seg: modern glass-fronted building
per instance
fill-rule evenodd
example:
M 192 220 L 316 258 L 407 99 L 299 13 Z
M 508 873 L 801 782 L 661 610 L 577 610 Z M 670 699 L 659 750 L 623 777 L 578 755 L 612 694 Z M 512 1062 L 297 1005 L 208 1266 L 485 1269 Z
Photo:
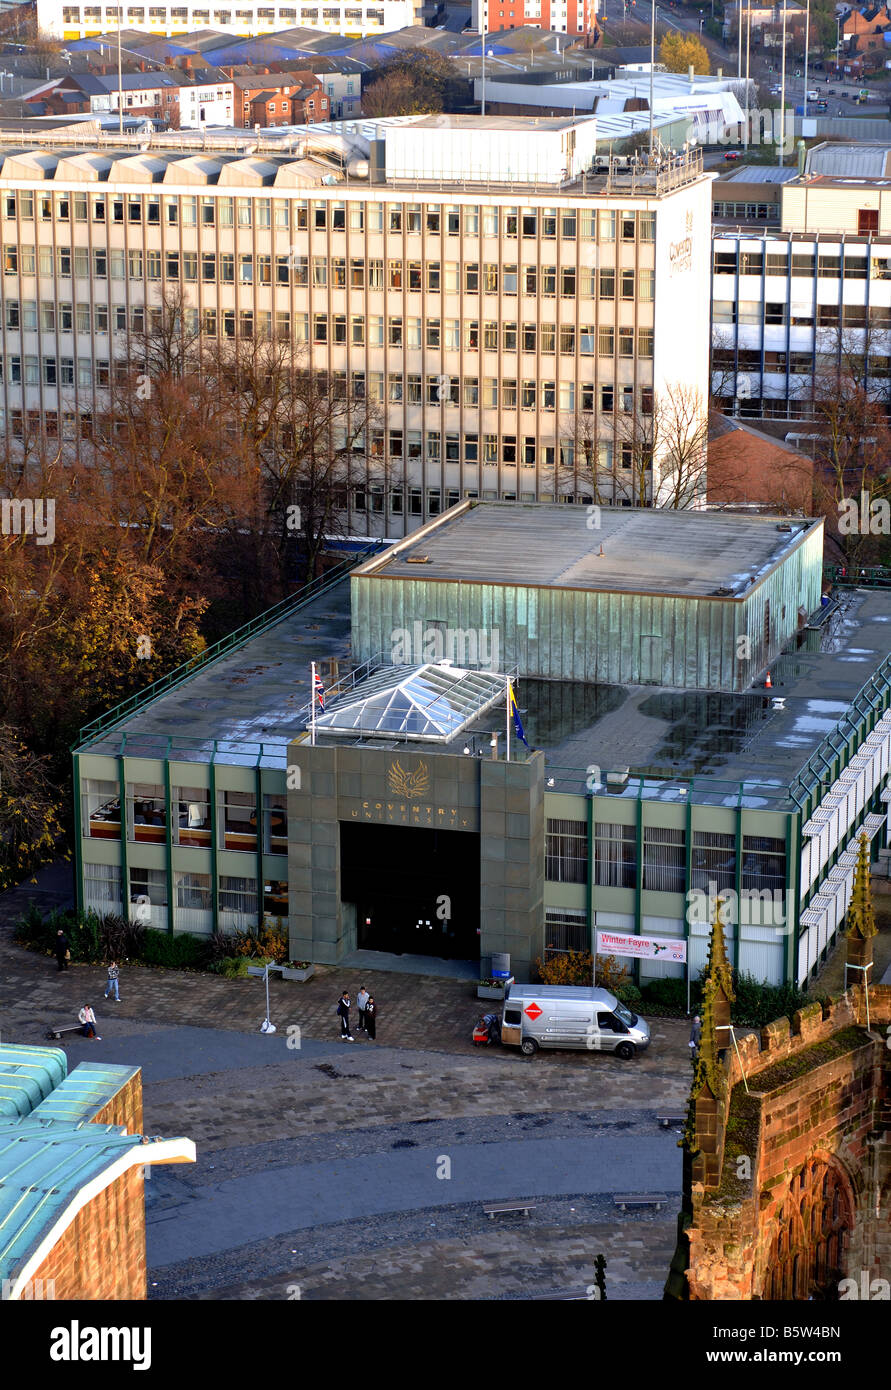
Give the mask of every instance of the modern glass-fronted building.
M 887 593 L 854 591 L 821 607 L 821 522 L 604 509 L 599 530 L 587 529 L 588 508 L 465 503 L 400 543 L 292 601 L 84 731 L 75 753 L 78 879 L 83 905 L 140 914 L 161 929 L 201 933 L 254 927 L 265 917 L 288 919 L 291 957 L 338 964 L 359 950 L 420 954 L 476 960 L 507 950 L 519 979 L 547 952 L 589 948 L 595 929 L 685 939 L 694 974 L 705 963 L 712 896 L 729 898 L 728 951 L 735 966 L 767 981 L 804 980 L 825 957 L 847 910 L 858 833 L 886 845 L 891 736 Z M 737 690 L 716 647 L 729 642 L 738 663 L 755 612 L 761 627 Z M 319 664 L 326 706 L 310 716 L 310 662 Z M 519 739 L 506 701 L 512 681 L 528 748 Z M 654 959 L 638 964 L 645 977 L 683 971 Z

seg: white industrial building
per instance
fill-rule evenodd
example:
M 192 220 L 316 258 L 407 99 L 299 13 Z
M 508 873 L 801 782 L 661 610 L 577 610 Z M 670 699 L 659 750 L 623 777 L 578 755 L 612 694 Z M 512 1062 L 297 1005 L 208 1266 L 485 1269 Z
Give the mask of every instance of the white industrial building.
M 367 432 L 365 468 L 350 495 L 351 526 L 373 534 L 400 535 L 462 497 L 616 502 L 660 497 L 668 483 L 659 446 L 645 457 L 646 478 L 635 474 L 636 447 L 666 399 L 683 400 L 697 421 L 705 415 L 708 381 L 710 196 L 698 152 L 668 157 L 653 169 L 625 160 L 576 176 L 593 127 L 588 120 L 459 119 L 405 118 L 353 127 L 311 126 L 276 133 L 171 134 L 141 141 L 58 132 L 30 148 L 10 134 L 0 137 L 0 206 L 3 216 L 3 371 L 0 426 L 13 441 L 37 429 L 77 450 L 107 410 L 109 382 L 170 290 L 182 292 L 189 319 L 209 341 L 271 335 L 288 339 L 351 398 L 373 402 L 377 418 Z M 473 135 L 474 160 L 462 178 L 450 142 Z
M 190 33 L 203 26 L 247 36 L 257 36 L 297 26 L 304 26 L 356 37 L 394 31 L 420 22 L 421 5 L 418 0 L 331 0 L 324 3 L 261 4 L 254 0 L 240 0 L 222 5 L 179 4 L 164 0 L 158 4 L 125 4 L 121 21 L 126 28 L 136 28 L 157 36 Z M 40 31 L 67 41 L 115 31 L 121 15 L 120 7 L 112 4 L 66 3 L 62 0 L 36 0 L 37 21 Z
M 726 410 L 745 416 L 796 420 L 813 417 L 815 380 L 842 367 L 843 355 L 863 356 L 865 383 L 877 398 L 887 399 L 891 380 L 891 146 L 827 144 L 810 150 L 802 173 L 781 185 L 779 227 L 716 224 L 713 233 L 712 300 L 713 348 L 713 389 Z

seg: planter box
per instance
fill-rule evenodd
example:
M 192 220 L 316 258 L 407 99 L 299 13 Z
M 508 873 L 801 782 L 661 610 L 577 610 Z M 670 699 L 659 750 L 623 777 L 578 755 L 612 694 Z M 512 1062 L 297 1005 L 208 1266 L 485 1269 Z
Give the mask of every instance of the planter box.
M 314 964 L 310 964 L 304 969 L 293 968 L 285 966 L 281 967 L 282 979 L 294 980 L 303 982 L 309 979 L 313 976 L 315 968 Z
M 477 994 L 478 999 L 503 1001 L 505 996 L 505 987 L 515 982 L 512 977 L 499 986 L 478 985 Z

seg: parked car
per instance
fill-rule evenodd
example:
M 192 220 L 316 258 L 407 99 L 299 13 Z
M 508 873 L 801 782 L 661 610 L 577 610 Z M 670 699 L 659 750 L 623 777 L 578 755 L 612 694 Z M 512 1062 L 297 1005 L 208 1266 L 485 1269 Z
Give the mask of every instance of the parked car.
M 724 159 L 730 161 L 734 161 L 741 158 L 740 151 L 731 150 L 724 153 Z

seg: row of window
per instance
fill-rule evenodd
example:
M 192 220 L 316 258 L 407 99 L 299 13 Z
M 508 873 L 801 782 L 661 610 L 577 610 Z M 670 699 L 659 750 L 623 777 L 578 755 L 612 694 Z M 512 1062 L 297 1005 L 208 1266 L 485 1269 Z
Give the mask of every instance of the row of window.
M 132 783 L 126 786 L 124 813 L 127 841 L 165 844 L 167 833 L 167 815 L 165 791 L 161 785 Z M 256 796 L 252 793 L 221 790 L 217 793 L 216 822 L 218 848 L 257 853 L 258 841 Z M 208 790 L 200 787 L 174 786 L 171 793 L 171 839 L 174 844 L 210 848 L 212 831 L 211 807 Z M 119 787 L 114 782 L 85 778 L 81 793 L 83 832 L 85 837 L 121 840 L 121 800 Z M 287 854 L 287 807 L 286 794 L 264 794 L 261 812 L 264 853 Z
M 736 274 L 738 269 L 740 275 L 777 275 L 810 278 L 891 279 L 891 264 L 886 253 L 872 256 L 830 253 L 791 253 L 786 250 L 768 253 L 740 248 L 729 250 L 714 249 L 713 274 Z
M 735 202 L 716 200 L 713 204 L 713 214 L 715 218 L 738 218 L 748 220 L 779 221 L 780 212 L 778 203 Z
M 656 213 L 550 207 L 536 208 L 298 199 L 290 200 L 217 194 L 115 194 L 76 192 L 35 193 L 29 189 L 4 193 L 3 208 L 5 217 L 35 220 L 35 209 L 41 221 L 115 223 L 132 222 L 159 225 L 162 220 L 169 225 L 190 227 L 249 227 L 344 232 L 348 229 L 381 233 L 496 237 L 555 240 L 581 240 L 654 242 Z
M 269 24 L 277 23 L 296 24 L 308 25 L 319 22 L 319 6 L 298 8 L 291 7 L 247 9 L 234 9 L 235 22 Z M 172 22 L 211 23 L 226 25 L 232 23 L 233 10 L 197 8 L 166 6 L 148 6 L 149 22 L 162 23 Z M 103 6 L 63 6 L 63 22 L 68 25 L 87 25 L 102 22 Z M 356 6 L 339 7 L 327 6 L 322 8 L 322 22 L 330 24 L 346 21 L 360 24 L 363 19 L 363 9 Z M 126 21 L 145 22 L 146 7 L 127 5 Z M 366 9 L 366 22 L 383 26 L 386 12 L 373 6 Z M 109 22 L 117 21 L 122 14 L 122 7 L 106 5 L 104 9 L 105 20 Z
M 429 462 L 463 463 L 474 466 L 482 460 L 484 465 L 506 464 L 551 469 L 558 463 L 565 471 L 574 469 L 577 459 L 581 467 L 611 471 L 614 463 L 614 444 L 610 441 L 578 440 L 572 437 L 559 438 L 550 443 L 536 440 L 536 436 L 470 432 L 423 432 L 419 430 L 391 430 L 387 432 L 385 445 L 384 431 L 370 431 L 368 457 L 373 460 L 388 458 L 393 462 L 420 463 L 424 458 Z M 616 461 L 622 469 L 631 469 L 635 448 L 631 442 L 621 442 L 615 454 Z
M 764 351 L 763 358 L 759 349 L 741 349 L 734 355 L 733 349 L 714 349 L 712 365 L 715 372 L 737 371 L 741 372 L 788 373 L 796 375 L 808 375 L 837 369 L 837 357 L 833 354 L 816 354 L 816 364 L 810 352 Z M 871 353 L 864 363 L 870 377 L 887 377 L 891 372 L 891 355 Z
M 847 327 L 860 328 L 872 327 L 884 331 L 891 330 L 891 305 L 856 305 L 844 304 L 790 305 L 784 302 L 736 301 L 713 300 L 712 312 L 714 323 L 759 326 L 763 323 L 769 326 L 800 327 L 814 328 L 815 322 L 818 327 L 834 327 L 842 324 Z
M 651 269 L 600 269 L 549 266 L 518 266 L 514 263 L 465 262 L 462 269 L 458 262 L 412 261 L 296 255 L 243 254 L 188 251 L 148 251 L 98 248 L 35 246 L 6 243 L 2 249 L 2 265 L 5 276 L 55 276 L 59 278 L 157 280 L 164 277 L 189 283 L 293 286 L 337 289 L 404 290 L 409 292 L 448 293 L 486 294 L 567 299 L 579 298 L 651 302 L 654 298 L 655 272 Z
M 684 829 L 643 827 L 641 882 L 644 890 L 683 893 L 687 891 L 686 838 Z M 632 826 L 597 821 L 594 831 L 594 884 L 604 887 L 635 888 L 638 874 L 636 829 Z M 736 887 L 737 855 L 735 835 L 701 831 L 693 831 L 690 888 L 708 892 L 732 890 Z M 546 839 L 546 878 L 555 882 L 586 883 L 589 871 L 587 828 L 585 821 L 548 819 Z M 779 838 L 745 835 L 743 839 L 741 877 L 744 891 L 784 891 L 786 886 L 786 843 Z
M 257 926 L 259 915 L 286 918 L 288 913 L 288 889 L 286 880 L 271 880 L 263 883 L 262 902 L 258 897 L 257 878 L 226 875 L 220 875 L 218 901 L 221 927 L 245 929 Z M 210 927 L 209 916 L 212 911 L 211 875 L 178 870 L 172 875 L 177 924 L 183 930 Z M 129 916 L 138 920 L 142 912 L 148 911 L 148 919 L 153 926 L 167 926 L 168 886 L 166 871 L 132 865 L 129 869 Z M 100 913 L 122 912 L 121 871 L 118 866 L 88 863 L 84 864 L 84 890 L 86 905 Z

